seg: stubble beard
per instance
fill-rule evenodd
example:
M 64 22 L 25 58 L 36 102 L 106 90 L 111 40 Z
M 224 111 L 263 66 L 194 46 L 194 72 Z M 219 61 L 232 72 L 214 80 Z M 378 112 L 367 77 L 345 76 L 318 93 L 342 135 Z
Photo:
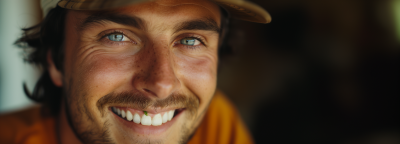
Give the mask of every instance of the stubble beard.
M 111 138 L 110 128 L 113 124 L 107 119 L 105 119 L 105 114 L 108 108 L 106 108 L 107 103 L 111 101 L 115 102 L 130 103 L 134 103 L 136 107 L 145 106 L 150 106 L 151 101 L 143 101 L 143 96 L 128 94 L 130 93 L 122 93 L 117 96 L 113 94 L 109 94 L 101 98 L 97 103 L 98 108 L 102 116 L 105 120 L 101 127 L 96 126 L 95 119 L 86 106 L 81 104 L 85 104 L 87 100 L 86 100 L 84 95 L 80 97 L 75 102 L 76 108 L 72 110 L 73 102 L 70 94 L 64 92 L 65 112 L 66 116 L 70 127 L 74 133 L 77 138 L 83 143 L 88 144 L 116 144 L 115 140 Z M 178 102 L 184 103 L 189 113 L 187 119 L 193 118 L 194 120 L 191 127 L 187 127 L 187 121 L 183 124 L 180 130 L 180 137 L 177 143 L 184 144 L 188 142 L 193 135 L 197 126 L 194 121 L 198 121 L 201 116 L 199 118 L 196 114 L 199 107 L 199 99 L 184 99 L 188 97 L 181 96 L 177 98 L 178 97 L 170 96 L 173 98 L 168 101 L 159 103 L 154 103 L 152 104 L 160 107 L 164 107 L 174 103 Z M 138 137 L 129 143 L 137 143 L 160 144 L 165 143 L 164 141 L 140 138 Z M 117 98 L 122 98 L 123 99 L 114 99 Z M 140 100 L 136 98 L 141 98 Z M 87 117 L 86 119 L 82 117 Z

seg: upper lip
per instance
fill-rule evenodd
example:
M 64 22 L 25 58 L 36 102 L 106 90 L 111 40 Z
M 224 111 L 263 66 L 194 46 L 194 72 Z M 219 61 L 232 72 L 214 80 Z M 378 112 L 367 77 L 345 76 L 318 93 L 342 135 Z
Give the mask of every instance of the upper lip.
M 132 109 L 140 111 L 145 111 L 149 113 L 155 113 L 153 114 L 158 113 L 167 112 L 171 110 L 181 109 L 181 107 L 175 107 L 159 108 L 153 108 L 139 109 L 131 107 L 123 106 L 112 106 L 110 107 L 123 108 Z

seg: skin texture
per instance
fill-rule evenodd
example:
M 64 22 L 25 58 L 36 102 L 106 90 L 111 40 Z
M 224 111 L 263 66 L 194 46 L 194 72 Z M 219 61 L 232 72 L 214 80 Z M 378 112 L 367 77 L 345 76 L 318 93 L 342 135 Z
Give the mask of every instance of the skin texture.
M 201 121 L 202 117 L 208 106 L 216 89 L 216 79 L 218 59 L 217 55 L 219 34 L 216 30 L 207 29 L 203 30 L 199 28 L 179 30 L 183 22 L 199 20 L 212 21 L 220 28 L 220 14 L 218 6 L 209 1 L 201 0 L 191 1 L 166 0 L 140 4 L 117 9 L 110 11 L 94 12 L 69 10 L 66 19 L 64 52 L 65 52 L 63 71 L 56 69 L 48 52 L 49 72 L 54 84 L 65 89 L 58 124 L 58 133 L 60 143 L 185 143 Z M 126 107 L 153 112 L 175 109 L 179 108 L 183 110 L 167 129 L 159 133 L 151 131 L 145 133 L 136 131 L 134 125 L 128 126 L 109 110 L 113 106 Z M 87 18 L 100 13 L 107 14 L 122 15 L 141 19 L 140 25 L 121 24 L 109 21 L 103 21 L 87 24 Z M 200 38 L 202 42 L 193 47 L 182 44 L 181 40 L 190 37 Z M 120 42 L 112 41 L 106 36 L 110 34 L 123 34 L 127 40 Z M 122 97 L 126 99 L 117 99 Z

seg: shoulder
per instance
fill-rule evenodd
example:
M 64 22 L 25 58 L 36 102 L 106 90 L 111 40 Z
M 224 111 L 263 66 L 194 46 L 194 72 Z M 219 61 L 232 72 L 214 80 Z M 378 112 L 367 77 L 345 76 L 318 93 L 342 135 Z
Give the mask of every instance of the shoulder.
M 191 144 L 202 143 L 206 143 L 211 144 L 215 143 L 222 144 L 227 143 L 225 144 L 240 143 L 253 143 L 251 136 L 249 132 L 243 122 L 238 112 L 232 103 L 221 91 L 217 91 L 213 99 L 210 104 L 206 114 L 203 120 L 198 129 L 193 137 L 190 142 Z
M 39 119 L 40 113 L 40 107 L 33 107 L 31 108 L 25 109 L 20 111 L 9 113 L 4 114 L 0 115 L 0 124 L 1 126 L 12 125 L 29 125 Z
M 41 113 L 41 108 L 39 107 L 35 107 L 31 108 L 16 112 L 0 115 L 0 139 L 1 143 L 7 144 L 10 143 L 23 142 L 19 140 L 29 139 L 29 135 L 30 136 L 43 133 L 43 130 L 50 124 L 51 126 L 54 122 L 54 119 L 49 117 L 44 117 Z

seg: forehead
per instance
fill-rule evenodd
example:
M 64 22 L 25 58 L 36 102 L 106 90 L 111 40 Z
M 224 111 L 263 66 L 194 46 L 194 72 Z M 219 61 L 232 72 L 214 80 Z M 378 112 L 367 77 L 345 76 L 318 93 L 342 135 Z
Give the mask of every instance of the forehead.
M 207 19 L 215 21 L 220 26 L 220 19 L 221 15 L 220 13 L 220 9 L 218 5 L 208 0 L 155 0 L 155 1 L 138 4 L 115 9 L 110 10 L 98 11 L 74 11 L 70 12 L 74 17 L 79 20 L 74 23 L 83 23 L 84 19 L 94 14 L 111 14 L 127 15 L 137 17 L 144 21 L 146 24 L 155 25 L 159 24 L 166 25 L 173 25 L 171 24 L 192 20 Z
M 142 13 L 150 12 L 154 14 L 158 14 L 162 16 L 170 16 L 176 14 L 183 16 L 183 15 L 187 14 L 194 13 L 198 16 L 212 15 L 216 16 L 219 15 L 219 9 L 217 5 L 212 2 L 208 0 L 156 0 L 156 1 L 139 4 L 126 7 L 119 9 L 118 11 L 122 12 L 135 13 L 139 14 Z

